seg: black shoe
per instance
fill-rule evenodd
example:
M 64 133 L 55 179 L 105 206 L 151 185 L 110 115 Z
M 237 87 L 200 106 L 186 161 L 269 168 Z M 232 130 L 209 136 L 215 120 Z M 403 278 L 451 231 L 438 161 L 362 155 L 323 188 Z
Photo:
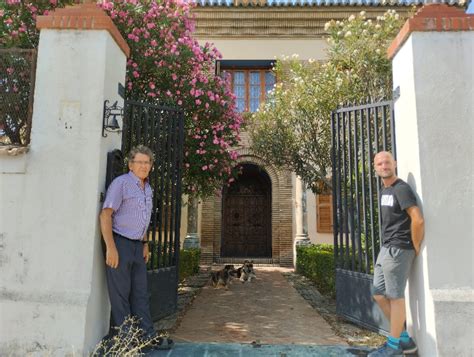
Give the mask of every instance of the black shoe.
M 417 352 L 417 346 L 413 339 L 411 338 L 410 337 L 408 342 L 404 342 L 400 340 L 400 346 L 404 354 L 413 354 Z

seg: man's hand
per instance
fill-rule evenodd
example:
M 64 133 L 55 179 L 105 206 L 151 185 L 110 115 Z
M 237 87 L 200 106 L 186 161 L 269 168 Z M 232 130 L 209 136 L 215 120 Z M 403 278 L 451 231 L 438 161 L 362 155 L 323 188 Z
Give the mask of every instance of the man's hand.
M 106 263 L 109 267 L 114 268 L 114 269 L 118 267 L 119 263 L 119 255 L 115 245 L 114 245 L 110 247 L 107 247 L 106 252 Z
M 148 242 L 147 242 L 143 244 L 143 257 L 145 261 L 145 263 L 148 263 L 149 257 L 149 249 Z
M 424 237 L 424 221 L 423 216 L 418 206 L 413 206 L 406 209 L 407 214 L 411 217 L 411 233 L 413 245 L 415 250 L 415 255 L 416 253 L 417 257 L 420 252 L 421 247 L 421 243 Z
M 119 263 L 119 257 L 118 253 L 113 236 L 112 227 L 112 218 L 113 210 L 110 208 L 106 208 L 101 211 L 99 218 L 100 218 L 101 231 L 106 247 L 106 265 L 114 269 L 118 267 Z
M 421 243 L 417 245 L 415 243 L 414 245 L 415 255 L 418 256 L 420 252 L 421 244 Z

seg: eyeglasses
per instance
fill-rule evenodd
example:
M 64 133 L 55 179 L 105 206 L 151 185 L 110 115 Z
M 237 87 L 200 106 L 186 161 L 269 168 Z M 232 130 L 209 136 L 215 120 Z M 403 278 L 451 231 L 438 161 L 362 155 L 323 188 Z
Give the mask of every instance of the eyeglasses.
M 151 166 L 153 164 L 149 161 L 138 161 L 134 160 L 131 162 L 139 165 Z

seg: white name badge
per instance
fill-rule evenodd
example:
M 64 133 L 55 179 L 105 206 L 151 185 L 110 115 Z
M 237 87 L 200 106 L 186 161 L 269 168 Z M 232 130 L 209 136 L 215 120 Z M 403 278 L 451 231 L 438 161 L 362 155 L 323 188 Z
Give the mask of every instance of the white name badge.
M 393 195 L 382 195 L 381 200 L 381 205 L 384 206 L 388 206 L 392 207 L 393 205 Z

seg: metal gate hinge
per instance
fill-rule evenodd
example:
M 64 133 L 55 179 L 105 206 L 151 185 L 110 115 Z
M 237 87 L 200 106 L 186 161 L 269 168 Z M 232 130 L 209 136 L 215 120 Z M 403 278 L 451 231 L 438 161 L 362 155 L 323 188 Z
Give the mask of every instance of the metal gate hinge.
M 118 85 L 118 93 L 123 100 L 125 97 L 125 89 L 124 85 L 119 82 Z
M 392 95 L 393 101 L 397 101 L 395 100 L 399 99 L 400 95 L 400 87 L 398 86 L 393 90 Z

